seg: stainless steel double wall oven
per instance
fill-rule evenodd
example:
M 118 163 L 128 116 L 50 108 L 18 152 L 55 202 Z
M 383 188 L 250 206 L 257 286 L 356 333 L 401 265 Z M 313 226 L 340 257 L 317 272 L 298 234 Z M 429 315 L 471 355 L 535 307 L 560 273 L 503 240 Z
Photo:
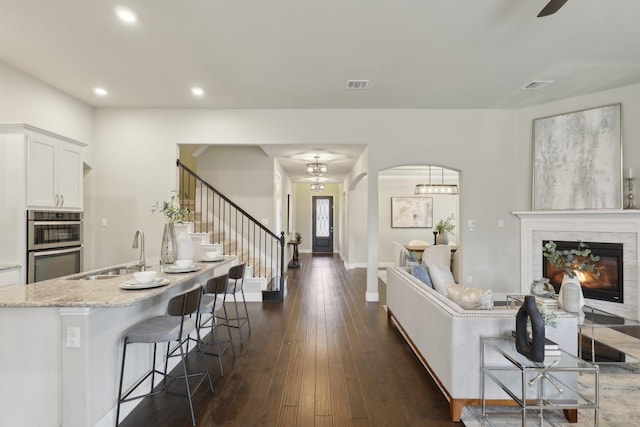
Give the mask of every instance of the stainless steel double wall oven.
M 81 272 L 83 268 L 83 212 L 37 211 L 27 211 L 27 284 Z

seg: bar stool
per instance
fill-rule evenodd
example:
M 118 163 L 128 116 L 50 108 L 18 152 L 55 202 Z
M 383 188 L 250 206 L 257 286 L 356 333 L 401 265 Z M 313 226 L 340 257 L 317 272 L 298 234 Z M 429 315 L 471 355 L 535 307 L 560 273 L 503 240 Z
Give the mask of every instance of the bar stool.
M 227 347 L 221 347 L 221 343 L 229 345 L 235 358 L 235 352 L 225 304 L 226 298 L 226 290 L 229 276 L 225 274 L 209 279 L 204 288 L 204 293 L 201 298 L 200 309 L 198 319 L 198 328 L 201 329 L 210 327 L 213 340 L 213 342 L 203 342 L 204 345 L 211 345 L 215 344 L 217 353 L 213 353 L 205 351 L 206 354 L 218 357 L 221 375 L 224 375 L 223 371 L 222 356 Z M 228 340 L 220 340 L 218 326 L 226 326 L 228 336 Z M 217 314 L 222 311 L 223 315 Z M 223 323 L 218 323 L 219 319 Z
M 237 328 L 239 331 L 241 345 L 243 344 L 242 327 L 246 321 L 248 326 L 249 334 L 251 331 L 251 327 L 247 308 L 245 295 L 243 290 L 245 263 L 243 263 L 230 267 L 228 274 L 228 284 L 226 290 L 227 294 L 232 294 L 234 302 L 236 316 L 227 319 L 227 323 L 230 327 Z M 238 307 L 238 303 L 236 295 L 237 292 L 241 292 L 244 306 L 244 315 L 240 315 Z
M 196 322 L 190 315 L 198 314 L 202 291 L 202 286 L 198 285 L 185 292 L 175 296 L 169 300 L 167 315 L 153 317 L 138 323 L 128 330 L 124 342 L 116 418 L 116 427 L 119 423 L 119 417 L 121 403 L 157 394 L 165 391 L 188 398 L 193 425 L 195 426 L 195 419 L 192 400 L 192 390 L 189 384 L 189 377 L 202 376 L 194 390 L 207 378 L 212 392 L 213 388 Z M 127 346 L 134 343 L 144 343 L 153 344 L 153 354 L 152 365 L 149 371 L 128 390 L 123 394 L 123 381 Z M 183 346 L 187 336 L 195 330 L 197 337 L 198 351 L 201 355 L 205 371 L 188 374 L 186 364 L 186 353 Z M 167 381 L 161 390 L 153 391 L 155 374 L 162 375 L 165 380 L 172 379 L 185 378 L 186 395 L 169 392 L 167 389 L 172 382 Z M 164 372 L 155 369 L 157 343 L 167 343 L 167 352 L 165 362 Z M 169 357 L 180 356 L 184 375 L 174 376 L 167 373 Z M 151 391 L 145 394 L 129 397 L 150 375 L 151 377 Z M 178 342 L 176 346 L 170 350 L 172 341 Z M 178 349 L 180 354 L 174 354 Z

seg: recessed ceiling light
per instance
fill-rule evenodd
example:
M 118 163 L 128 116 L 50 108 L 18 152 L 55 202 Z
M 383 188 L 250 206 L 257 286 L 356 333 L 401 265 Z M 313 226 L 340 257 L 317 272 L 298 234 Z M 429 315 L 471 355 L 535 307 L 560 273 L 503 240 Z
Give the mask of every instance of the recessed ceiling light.
M 95 87 L 93 90 L 96 95 L 100 96 L 104 96 L 108 95 L 108 91 L 105 89 L 101 87 Z
M 133 11 L 129 9 L 122 7 L 118 7 L 114 10 L 119 19 L 124 22 L 129 23 L 133 23 L 137 22 L 138 18 L 136 13 Z
M 193 87 L 192 86 L 191 91 L 194 96 L 201 97 L 204 95 L 204 91 L 202 88 L 198 87 Z

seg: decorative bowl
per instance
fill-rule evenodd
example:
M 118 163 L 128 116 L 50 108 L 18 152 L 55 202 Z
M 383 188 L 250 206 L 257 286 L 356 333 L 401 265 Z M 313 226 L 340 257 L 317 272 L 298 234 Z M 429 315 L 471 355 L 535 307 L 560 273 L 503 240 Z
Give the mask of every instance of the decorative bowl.
M 180 260 L 176 260 L 175 262 L 175 265 L 179 268 L 186 268 L 190 267 L 193 263 L 194 262 L 190 259 L 184 259 Z
M 149 283 L 153 281 L 157 274 L 157 271 L 149 270 L 147 271 L 134 272 L 134 277 L 137 282 L 143 284 Z

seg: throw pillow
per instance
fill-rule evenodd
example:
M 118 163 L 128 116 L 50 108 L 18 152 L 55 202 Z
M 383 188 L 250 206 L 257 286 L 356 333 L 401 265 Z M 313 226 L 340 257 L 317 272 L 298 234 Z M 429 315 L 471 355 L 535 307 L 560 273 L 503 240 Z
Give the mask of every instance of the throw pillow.
M 411 274 L 418 279 L 423 283 L 429 287 L 433 289 L 433 284 L 431 278 L 427 269 L 426 265 L 422 264 L 423 265 L 415 265 L 413 266 Z
M 492 291 L 487 289 L 482 289 L 467 287 L 461 285 L 447 284 L 448 297 L 462 308 L 467 310 L 476 309 L 485 309 L 489 310 L 493 308 Z
M 439 293 L 446 296 L 447 294 L 447 284 L 455 284 L 455 281 L 450 270 L 448 268 L 438 265 L 429 265 L 429 272 L 433 284 L 433 288 Z

